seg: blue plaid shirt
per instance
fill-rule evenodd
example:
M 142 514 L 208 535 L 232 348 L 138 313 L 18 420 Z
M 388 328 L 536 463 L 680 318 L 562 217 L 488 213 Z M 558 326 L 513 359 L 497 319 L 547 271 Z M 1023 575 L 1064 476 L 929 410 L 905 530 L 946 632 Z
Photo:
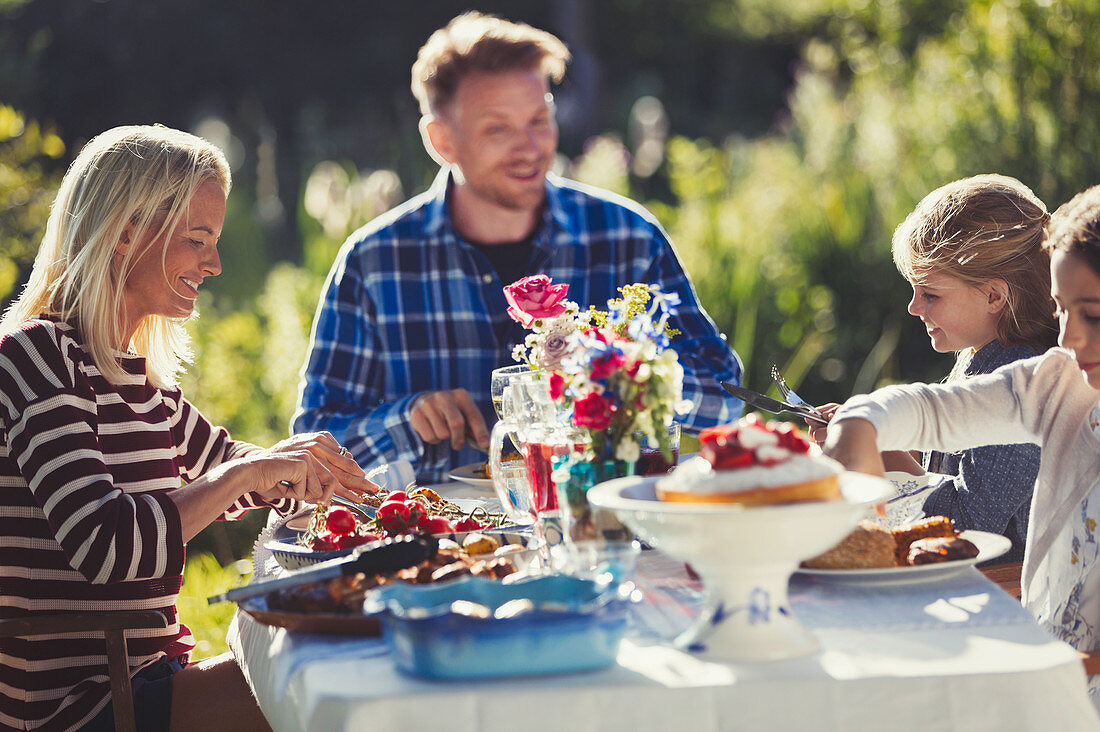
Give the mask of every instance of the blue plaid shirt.
M 364 467 L 401 459 L 411 462 L 421 480 L 436 480 L 453 467 L 485 459 L 484 454 L 468 447 L 455 452 L 449 443 L 425 444 L 409 423 L 410 405 L 424 391 L 466 388 L 491 426 L 495 421 L 489 395 L 490 371 L 513 363 L 511 348 L 524 340 L 527 331 L 508 317 L 502 283 L 484 255 L 457 235 L 448 212 L 449 175 L 443 170 L 429 191 L 377 218 L 350 236 L 342 247 L 330 272 L 313 325 L 310 349 L 302 373 L 298 407 L 291 424 L 292 432 L 327 430 L 348 447 Z M 604 308 L 620 286 L 637 282 L 660 284 L 664 291 L 678 293 L 682 301 L 669 324 L 682 332 L 672 341 L 685 372 L 683 392 L 695 405 L 682 423 L 689 432 L 737 418 L 743 405 L 723 392 L 717 380 L 740 383 L 741 364 L 700 304 L 671 244 L 653 217 L 628 199 L 549 176 L 544 220 L 534 237 L 529 273 L 543 273 L 569 286 L 568 297 L 585 309 L 589 304 Z

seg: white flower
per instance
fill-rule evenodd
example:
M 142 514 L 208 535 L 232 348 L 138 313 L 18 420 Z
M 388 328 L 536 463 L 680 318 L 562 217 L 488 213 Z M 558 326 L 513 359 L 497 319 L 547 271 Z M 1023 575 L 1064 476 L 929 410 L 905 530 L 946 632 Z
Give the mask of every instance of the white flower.
M 636 440 L 631 436 L 626 436 L 616 445 L 614 454 L 615 459 L 630 462 L 636 462 L 640 457 L 640 448 Z

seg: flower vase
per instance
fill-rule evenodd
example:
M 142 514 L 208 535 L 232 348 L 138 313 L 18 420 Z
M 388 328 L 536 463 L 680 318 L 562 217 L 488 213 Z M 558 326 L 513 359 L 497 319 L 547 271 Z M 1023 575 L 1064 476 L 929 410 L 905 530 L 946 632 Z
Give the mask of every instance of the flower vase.
M 611 479 L 634 475 L 635 461 L 585 459 L 584 453 L 573 453 L 554 458 L 554 477 L 563 519 L 563 533 L 568 541 L 631 541 L 634 534 L 622 524 L 613 512 L 592 507 L 587 500 L 587 491 L 597 484 Z

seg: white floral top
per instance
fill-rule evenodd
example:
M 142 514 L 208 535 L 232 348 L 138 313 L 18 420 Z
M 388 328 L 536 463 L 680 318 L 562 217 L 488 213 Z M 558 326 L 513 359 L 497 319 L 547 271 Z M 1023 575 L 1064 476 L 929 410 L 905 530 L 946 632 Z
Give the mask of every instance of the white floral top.
M 851 399 L 834 415 L 834 424 L 850 418 L 868 419 L 877 429 L 879 449 L 961 450 L 983 444 L 1035 442 L 1041 446 L 1041 465 L 1030 514 L 1022 583 L 1024 605 L 1052 635 L 1083 651 L 1100 650 L 1100 571 L 1095 571 L 1100 555 L 1097 532 L 1100 511 L 1100 392 L 1088 385 L 1070 352 L 1053 348 L 1044 355 L 1019 361 L 960 383 L 931 385 L 917 384 L 890 387 Z M 1099 701 L 1100 676 L 1090 681 L 1090 693 Z
M 1040 623 L 1058 637 L 1080 650 L 1100 650 L 1100 572 L 1094 572 L 1100 552 L 1097 529 L 1100 518 L 1100 475 L 1096 475 L 1094 484 L 1051 547 L 1045 574 L 1049 581 L 1049 587 L 1043 607 L 1033 608 Z M 1088 428 L 1100 439 L 1100 405 L 1089 414 Z M 1095 697 L 1100 687 L 1100 675 L 1089 678 L 1089 693 Z

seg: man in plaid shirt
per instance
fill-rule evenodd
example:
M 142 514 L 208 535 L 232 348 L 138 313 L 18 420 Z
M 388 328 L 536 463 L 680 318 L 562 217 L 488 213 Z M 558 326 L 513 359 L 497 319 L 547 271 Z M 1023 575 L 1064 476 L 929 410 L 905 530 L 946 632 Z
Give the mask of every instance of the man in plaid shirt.
M 570 54 L 560 40 L 545 31 L 477 13 L 465 13 L 434 33 L 421 49 L 413 69 L 413 89 L 422 109 L 421 129 L 427 149 L 443 167 L 432 188 L 352 233 L 336 257 L 317 311 L 292 431 L 329 430 L 366 466 L 403 460 L 411 463 L 422 481 L 436 481 L 456 466 L 483 460 L 492 416 L 489 388 L 491 370 L 512 363 L 511 351 L 527 332 L 508 317 L 502 286 L 529 274 L 544 273 L 556 283 L 569 283 L 569 298 L 585 308 L 619 296 L 618 287 L 637 282 L 657 284 L 682 300 L 669 324 L 682 333 L 671 342 L 685 370 L 683 393 L 695 405 L 682 424 L 690 432 L 738 417 L 742 405 L 720 389 L 719 379 L 740 383 L 741 364 L 700 304 L 672 246 L 653 216 L 631 201 L 548 174 L 558 139 L 549 81 L 561 81 Z

